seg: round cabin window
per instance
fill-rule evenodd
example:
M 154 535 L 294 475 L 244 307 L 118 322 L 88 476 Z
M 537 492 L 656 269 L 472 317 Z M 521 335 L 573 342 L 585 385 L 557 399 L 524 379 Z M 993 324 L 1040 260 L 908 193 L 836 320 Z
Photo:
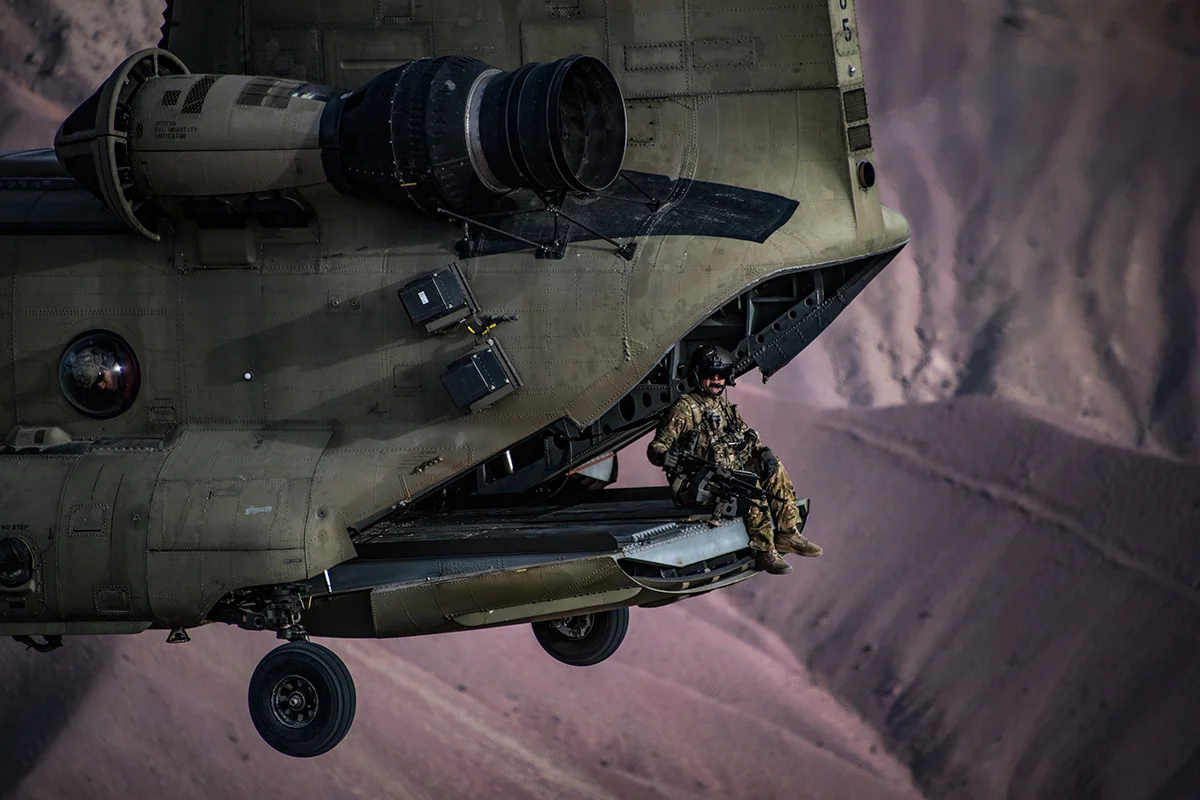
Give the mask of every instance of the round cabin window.
M 60 368 L 60 386 L 66 398 L 76 409 L 93 418 L 104 419 L 115 417 L 129 409 L 135 401 L 140 385 L 140 369 L 132 348 L 118 335 L 105 331 L 93 331 L 82 336 L 69 346 L 63 356 Z
M 33 576 L 33 556 L 27 543 L 21 539 L 10 537 L 0 540 L 0 586 L 10 589 L 18 589 L 29 583 Z

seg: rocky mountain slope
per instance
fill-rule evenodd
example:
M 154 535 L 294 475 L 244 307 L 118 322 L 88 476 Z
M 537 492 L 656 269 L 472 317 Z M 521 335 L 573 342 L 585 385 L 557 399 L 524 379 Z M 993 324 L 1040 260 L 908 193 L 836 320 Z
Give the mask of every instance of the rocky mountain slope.
M 825 557 L 799 566 L 800 580 L 758 581 L 734 591 L 740 606 L 790 644 L 813 673 L 879 728 L 931 798 L 1192 798 L 1200 796 L 1200 643 L 1194 627 L 1200 608 L 1200 468 L 1097 444 L 996 401 L 974 399 L 943 405 L 787 417 L 808 419 L 788 432 L 776 432 L 777 447 L 798 461 L 793 474 L 813 500 L 811 536 L 827 548 Z M 760 419 L 779 408 L 746 408 Z
M 0 141 L 6 149 L 50 146 L 55 130 L 65 115 L 93 92 L 127 54 L 158 42 L 163 4 L 160 0 L 6 0 L 0 4 Z
M 790 558 L 797 571 L 788 577 L 757 579 L 729 592 L 746 615 L 780 635 L 813 675 L 882 732 L 892 753 L 908 765 L 927 797 L 975 800 L 998 798 L 1186 800 L 1200 796 L 1200 642 L 1194 630 L 1200 603 L 1200 467 L 1102 444 L 1000 401 L 978 398 L 892 409 L 819 411 L 752 395 L 741 400 L 742 414 L 762 431 L 812 505 L 807 534 L 826 549 L 819 560 Z M 656 470 L 628 458 L 622 479 L 636 485 L 662 479 Z
M 1191 458 L 1200 455 L 1196 312 L 1200 275 L 1200 161 L 1189 146 L 1200 129 L 1200 5 L 1188 0 L 1006 0 L 967 3 L 960 0 L 877 0 L 859 4 L 877 158 L 886 201 L 906 214 L 914 232 L 911 245 L 823 337 L 779 378 L 779 393 L 825 404 L 883 405 L 969 395 L 998 396 L 1058 411 L 1115 442 Z

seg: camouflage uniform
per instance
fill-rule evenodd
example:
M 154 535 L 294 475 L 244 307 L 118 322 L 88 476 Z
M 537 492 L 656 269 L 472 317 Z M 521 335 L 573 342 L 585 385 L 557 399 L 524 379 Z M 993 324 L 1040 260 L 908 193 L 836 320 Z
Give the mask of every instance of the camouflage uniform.
M 745 519 L 751 546 L 754 550 L 769 551 L 775 548 L 774 530 L 801 527 L 802 521 L 793 485 L 782 462 L 772 477 L 764 479 L 760 456 L 766 447 L 757 433 L 746 425 L 736 407 L 722 395 L 714 397 L 700 390 L 684 395 L 662 419 L 647 452 L 650 462 L 661 466 L 668 451 L 675 445 L 681 450 L 712 461 L 721 467 L 752 471 L 758 475 L 760 484 L 767 492 L 783 500 L 769 500 L 769 513 L 758 505 L 752 506 Z
M 116 359 L 114 355 L 106 350 L 95 346 L 91 346 L 81 350 L 73 356 L 69 365 L 74 379 L 80 390 L 88 390 L 95 386 L 103 377 L 104 371 L 111 371 L 116 365 Z

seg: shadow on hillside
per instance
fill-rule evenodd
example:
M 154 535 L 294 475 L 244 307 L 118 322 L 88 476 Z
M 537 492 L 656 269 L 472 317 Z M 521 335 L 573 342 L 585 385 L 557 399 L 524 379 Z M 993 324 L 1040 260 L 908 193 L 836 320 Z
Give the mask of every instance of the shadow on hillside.
M 20 644 L 8 640 L 0 642 L 0 780 L 0 799 L 18 798 L 21 781 L 30 773 L 67 725 L 112 657 L 113 643 L 92 637 L 65 639 L 65 648 L 47 655 L 25 650 Z

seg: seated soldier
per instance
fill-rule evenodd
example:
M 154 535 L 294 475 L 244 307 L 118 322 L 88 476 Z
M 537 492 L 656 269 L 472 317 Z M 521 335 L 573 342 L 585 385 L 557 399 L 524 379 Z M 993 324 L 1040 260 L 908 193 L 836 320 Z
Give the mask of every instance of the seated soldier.
M 774 497 L 769 502 L 769 514 L 757 504 L 744 517 L 752 549 L 756 550 L 755 567 L 773 574 L 787 574 L 793 570 L 779 553 L 791 553 L 811 557 L 820 556 L 823 550 L 800 534 L 804 520 L 798 507 L 794 487 L 783 466 L 754 430 L 748 427 L 733 404 L 723 397 L 726 385 L 732 386 L 733 358 L 725 349 L 704 343 L 693 352 L 690 362 L 690 373 L 695 389 L 679 399 L 661 420 L 647 452 L 650 462 L 663 468 L 669 450 L 676 448 L 725 468 L 751 471 L 759 475 L 759 485 Z

